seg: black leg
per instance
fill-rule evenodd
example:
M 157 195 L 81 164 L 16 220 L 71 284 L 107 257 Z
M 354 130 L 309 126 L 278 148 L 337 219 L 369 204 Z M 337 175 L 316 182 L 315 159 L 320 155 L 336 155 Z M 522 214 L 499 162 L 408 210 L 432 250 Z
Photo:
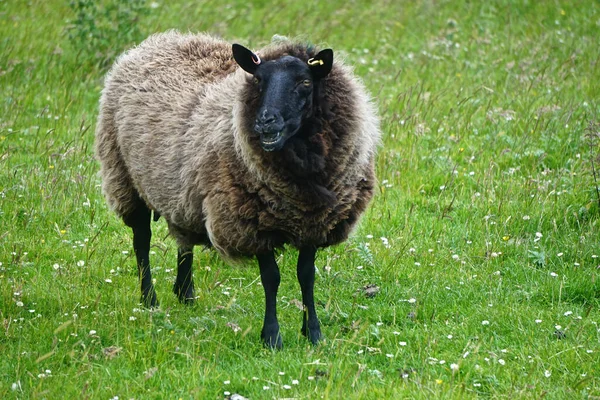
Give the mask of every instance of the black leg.
M 297 276 L 300 284 L 302 295 L 302 301 L 304 309 L 303 316 L 302 332 L 313 344 L 317 344 L 321 337 L 320 324 L 317 317 L 314 302 L 315 259 L 316 251 L 316 247 L 310 246 L 301 249 L 299 255 L 297 267 Z
M 282 339 L 279 333 L 279 326 L 276 313 L 276 303 L 277 293 L 280 282 L 280 275 L 273 251 L 265 254 L 257 255 L 259 265 L 262 284 L 265 292 L 265 298 L 266 302 L 264 322 L 261 337 L 265 345 L 271 348 L 282 349 Z
M 194 295 L 193 272 L 192 268 L 193 260 L 193 246 L 188 247 L 180 247 L 178 250 L 178 268 L 177 275 L 173 290 L 181 303 L 188 304 L 193 304 L 195 295 Z
M 142 203 L 130 214 L 123 217 L 125 224 L 131 227 L 133 231 L 133 245 L 138 267 L 141 285 L 141 301 L 144 306 L 149 307 L 158 307 L 158 303 L 152 280 L 149 261 L 149 255 L 151 236 L 151 229 L 150 225 L 151 217 L 151 211 Z

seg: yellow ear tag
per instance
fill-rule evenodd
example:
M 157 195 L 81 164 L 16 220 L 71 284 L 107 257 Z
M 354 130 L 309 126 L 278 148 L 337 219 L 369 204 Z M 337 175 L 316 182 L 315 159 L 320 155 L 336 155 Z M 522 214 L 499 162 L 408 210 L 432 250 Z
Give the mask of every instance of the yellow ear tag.
M 323 60 L 319 59 L 312 58 L 307 61 L 308 65 L 313 66 L 318 65 L 322 65 L 324 64 Z

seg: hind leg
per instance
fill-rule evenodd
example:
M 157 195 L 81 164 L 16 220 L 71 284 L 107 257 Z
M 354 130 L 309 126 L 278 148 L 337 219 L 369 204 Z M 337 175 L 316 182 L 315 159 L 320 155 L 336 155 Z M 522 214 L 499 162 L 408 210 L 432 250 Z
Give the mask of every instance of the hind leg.
M 133 229 L 133 246 L 136 257 L 141 285 L 141 302 L 144 306 L 149 308 L 158 307 L 158 302 L 152 280 L 149 261 L 149 257 L 151 234 L 151 229 L 150 225 L 151 217 L 151 210 L 144 204 L 140 201 L 136 208 L 130 213 L 123 217 L 124 223 Z
M 181 303 L 188 304 L 193 304 L 194 300 L 194 287 L 192 274 L 193 274 L 192 266 L 193 262 L 193 246 L 183 246 L 178 248 L 178 270 L 176 279 L 173 290 Z

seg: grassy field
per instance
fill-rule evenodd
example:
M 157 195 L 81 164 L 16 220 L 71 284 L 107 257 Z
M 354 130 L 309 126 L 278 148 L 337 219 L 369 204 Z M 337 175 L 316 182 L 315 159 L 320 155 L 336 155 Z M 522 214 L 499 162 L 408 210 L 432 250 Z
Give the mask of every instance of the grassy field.
M 596 1 L 339 1 L 137 1 L 112 11 L 81 0 L 81 19 L 66 1 L 0 0 L 0 355 L 0 398 L 204 398 L 219 399 L 238 394 L 250 399 L 293 398 L 495 398 L 600 399 L 600 297 L 599 198 L 592 165 L 600 147 L 585 135 L 598 136 L 600 116 L 600 4 Z M 352 238 L 342 245 L 319 252 L 316 298 L 325 341 L 314 348 L 301 336 L 300 292 L 295 276 L 295 251 L 281 255 L 282 283 L 279 293 L 279 316 L 285 348 L 273 353 L 259 343 L 264 303 L 257 265 L 229 266 L 214 253 L 197 248 L 194 266 L 198 299 L 193 307 L 180 306 L 171 290 L 175 275 L 176 246 L 162 220 L 155 224 L 151 264 L 162 309 L 152 312 L 142 309 L 129 229 L 107 209 L 100 191 L 99 168 L 93 157 L 93 132 L 103 76 L 114 55 L 151 33 L 172 28 L 211 32 L 257 49 L 278 33 L 329 46 L 355 68 L 369 88 L 380 111 L 384 136 L 377 163 L 379 186 L 374 201 Z M 367 297 L 364 287 L 376 284 L 375 296 Z

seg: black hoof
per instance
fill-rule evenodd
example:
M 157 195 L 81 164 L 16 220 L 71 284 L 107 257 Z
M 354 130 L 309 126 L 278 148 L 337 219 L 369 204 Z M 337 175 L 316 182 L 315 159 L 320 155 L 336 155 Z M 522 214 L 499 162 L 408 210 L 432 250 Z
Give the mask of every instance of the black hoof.
M 322 335 L 320 329 L 318 328 L 316 329 L 310 330 L 307 336 L 309 340 L 313 345 L 317 345 L 322 339 Z
M 264 328 L 261 334 L 261 338 L 264 344 L 267 348 L 279 350 L 283 348 L 282 339 L 281 335 L 279 333 L 279 327 L 268 329 Z
M 185 288 L 181 286 L 176 283 L 173 288 L 173 291 L 176 295 L 180 303 L 188 305 L 192 305 L 195 301 L 195 295 L 193 283 L 189 285 Z
M 145 293 L 143 293 L 140 300 L 141 304 L 146 308 L 158 308 L 159 306 L 159 302 L 158 302 L 156 294 L 154 290 L 152 290 Z
M 319 324 L 315 327 L 312 327 L 308 328 L 304 323 L 301 331 L 304 336 L 308 338 L 311 343 L 311 344 L 316 345 L 321 341 L 322 337 L 322 336 Z

